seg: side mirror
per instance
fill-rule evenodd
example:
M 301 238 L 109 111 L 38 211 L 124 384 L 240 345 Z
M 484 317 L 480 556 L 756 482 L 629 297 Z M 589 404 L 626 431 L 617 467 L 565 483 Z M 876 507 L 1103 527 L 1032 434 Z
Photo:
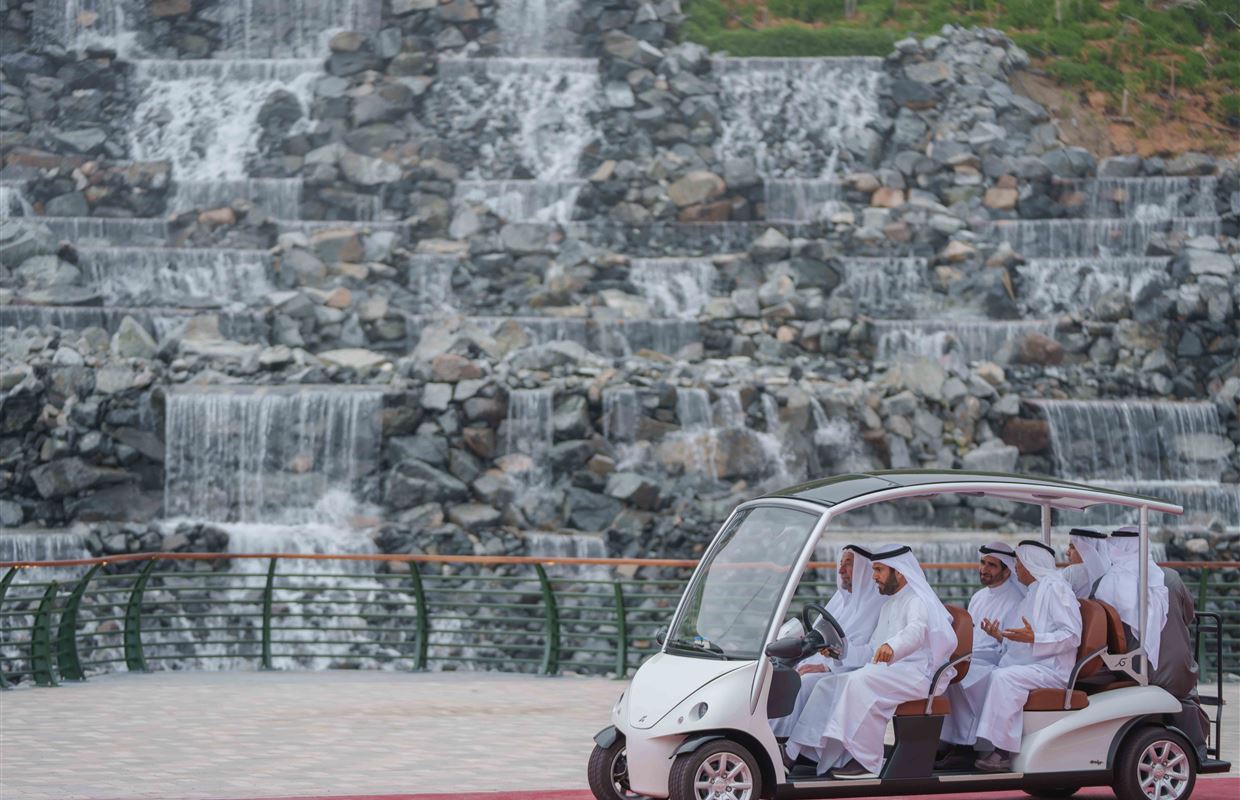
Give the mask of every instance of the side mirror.
M 787 638 L 777 639 L 766 646 L 765 651 L 766 655 L 774 658 L 787 659 L 798 659 L 802 657 L 802 639 L 798 637 L 789 637 Z
M 667 632 L 666 628 L 659 628 L 655 634 L 655 639 L 657 643 L 661 646 L 665 643 Z

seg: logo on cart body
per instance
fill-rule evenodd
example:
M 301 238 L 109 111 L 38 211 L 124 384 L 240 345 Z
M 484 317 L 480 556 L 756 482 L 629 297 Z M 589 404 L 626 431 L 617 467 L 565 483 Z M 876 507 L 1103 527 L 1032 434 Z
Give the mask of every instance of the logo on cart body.
M 643 716 L 639 718 L 638 722 L 641 723 L 646 721 L 648 715 L 643 715 Z

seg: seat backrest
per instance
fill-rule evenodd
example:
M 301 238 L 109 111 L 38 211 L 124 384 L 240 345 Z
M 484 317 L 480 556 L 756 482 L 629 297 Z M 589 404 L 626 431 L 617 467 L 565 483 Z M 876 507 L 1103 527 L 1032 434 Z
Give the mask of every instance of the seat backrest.
M 966 609 L 948 604 L 946 608 L 951 615 L 953 630 L 957 638 L 957 645 L 951 657 L 954 660 L 972 652 L 974 627 L 972 618 Z M 951 682 L 954 683 L 960 681 L 968 672 L 969 662 L 967 661 L 955 666 L 956 673 Z
M 1082 619 L 1082 628 L 1081 639 L 1077 654 L 1078 661 L 1090 653 L 1108 645 L 1106 614 L 1099 601 L 1083 599 L 1078 601 Z M 1103 668 L 1104 664 L 1099 657 L 1083 666 L 1077 676 L 1078 680 L 1092 675 Z
M 1113 654 L 1121 654 L 1129 652 L 1123 623 L 1117 610 L 1110 604 L 1094 599 L 1094 603 L 1101 607 L 1106 617 L 1107 639 L 1108 651 Z

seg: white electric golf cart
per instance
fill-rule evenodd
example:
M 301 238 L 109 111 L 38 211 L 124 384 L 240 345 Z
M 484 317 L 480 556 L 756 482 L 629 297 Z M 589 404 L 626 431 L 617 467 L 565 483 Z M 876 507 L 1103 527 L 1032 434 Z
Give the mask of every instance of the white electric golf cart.
M 934 690 L 954 666 L 957 680 L 967 671 L 973 624 L 965 610 L 949 606 L 960 645 L 935 676 L 929 698 L 901 704 L 893 720 L 894 737 L 878 778 L 845 781 L 786 767 L 769 721 L 791 712 L 801 681 L 791 662 L 826 645 L 842 650 L 848 646 L 839 626 L 818 603 L 792 610 L 795 591 L 820 539 L 842 514 L 879 503 L 946 494 L 983 496 L 1041 506 L 1041 541 L 1051 542 L 1051 509 L 1075 511 L 1106 505 L 1133 508 L 1139 518 L 1141 597 L 1147 588 L 1149 511 L 1181 515 L 1182 507 L 1161 500 L 1056 480 L 997 473 L 907 470 L 844 475 L 793 487 L 741 505 L 727 519 L 694 571 L 658 651 L 642 665 L 611 711 L 611 725 L 596 735 L 589 766 L 590 786 L 599 800 L 647 796 L 677 800 L 757 800 L 761 798 L 825 798 L 1021 789 L 1038 797 L 1067 797 L 1084 786 L 1112 786 L 1119 800 L 1187 800 L 1199 773 L 1228 772 L 1230 764 L 1219 759 L 1217 718 L 1213 745 L 1203 758 L 1169 719 L 1183 707 L 1167 690 L 1149 684 L 1149 669 L 1142 648 L 1128 649 L 1118 617 L 1106 604 L 1081 600 L 1084 629 L 1068 690 L 1034 690 L 1025 706 L 1023 742 L 1009 773 L 935 772 L 939 734 L 950 704 Z M 800 613 L 806 635 L 779 639 L 789 613 Z M 1146 608 L 1143 602 L 1136 639 L 1145 640 Z M 811 629 L 811 612 L 833 624 Z M 1098 684 L 1104 666 L 1118 679 Z M 1080 679 L 1095 677 L 1087 691 Z

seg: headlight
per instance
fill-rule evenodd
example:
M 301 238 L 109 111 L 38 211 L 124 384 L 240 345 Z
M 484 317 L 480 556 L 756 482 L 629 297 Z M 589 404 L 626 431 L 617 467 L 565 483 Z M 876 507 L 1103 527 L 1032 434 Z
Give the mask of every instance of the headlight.
M 616 702 L 613 708 L 613 713 L 618 713 L 622 704 L 625 695 L 625 691 L 622 691 L 621 695 Z

